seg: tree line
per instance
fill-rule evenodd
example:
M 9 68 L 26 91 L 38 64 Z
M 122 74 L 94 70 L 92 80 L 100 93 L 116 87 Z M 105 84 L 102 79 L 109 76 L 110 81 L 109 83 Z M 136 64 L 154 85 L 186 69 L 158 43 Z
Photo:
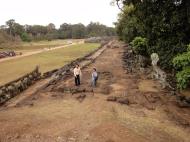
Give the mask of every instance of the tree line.
M 115 29 L 112 27 L 108 27 L 105 25 L 101 24 L 97 22 L 92 22 L 86 26 L 80 23 L 76 24 L 71 24 L 65 23 L 61 24 L 59 28 L 57 30 L 53 23 L 48 24 L 47 26 L 39 25 L 22 25 L 18 23 L 13 19 L 11 19 L 7 21 L 6 24 L 1 26 L 0 29 L 0 33 L 4 33 L 3 32 L 8 34 L 8 36 L 12 37 L 12 41 L 16 39 L 16 37 L 22 39 L 22 41 L 24 41 L 28 42 L 32 40 L 44 40 L 63 39 L 78 39 L 90 37 L 104 36 L 115 36 L 116 34 Z
M 177 73 L 177 77 L 178 85 L 182 88 L 186 87 L 190 82 L 190 58 L 188 57 L 189 53 L 188 46 L 189 48 L 190 38 L 190 0 L 115 0 L 118 6 L 121 10 L 118 21 L 116 24 L 117 33 L 121 39 L 127 43 L 134 43 L 134 41 L 141 43 L 138 45 L 144 45 L 138 47 L 139 51 L 139 54 L 149 57 L 153 53 L 157 53 L 160 59 L 159 64 L 162 69 L 169 71 L 173 70 Z M 175 67 L 178 66 L 178 68 Z

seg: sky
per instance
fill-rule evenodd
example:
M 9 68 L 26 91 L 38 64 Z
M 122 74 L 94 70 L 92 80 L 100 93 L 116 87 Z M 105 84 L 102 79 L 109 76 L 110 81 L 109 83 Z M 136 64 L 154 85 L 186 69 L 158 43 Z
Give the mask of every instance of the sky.
M 65 23 L 72 23 L 70 24 L 82 23 L 86 25 L 90 23 L 91 21 L 95 22 L 99 22 L 108 26 L 113 26 L 113 22 L 117 22 L 117 16 L 119 12 L 119 9 L 115 6 L 111 6 L 110 3 L 113 0 L 0 0 L 0 25 L 4 25 L 7 20 L 11 19 L 15 19 L 16 22 L 22 24 L 22 25 L 27 24 L 32 25 L 36 24 L 43 25 L 47 25 L 50 23 L 54 23 L 58 29 L 60 25 L 60 24 Z

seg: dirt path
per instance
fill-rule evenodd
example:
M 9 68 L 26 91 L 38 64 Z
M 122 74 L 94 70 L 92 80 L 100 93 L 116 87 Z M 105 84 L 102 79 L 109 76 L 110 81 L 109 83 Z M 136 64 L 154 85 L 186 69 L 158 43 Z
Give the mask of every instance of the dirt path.
M 6 58 L 0 59 L 0 63 L 6 61 L 20 58 L 29 56 L 37 54 L 44 52 L 45 52 L 58 49 L 68 47 L 72 45 L 83 44 L 84 42 L 85 41 L 81 41 L 77 43 L 72 43 L 68 45 L 58 46 L 49 48 L 39 49 L 35 51 L 32 51 L 25 53 L 24 54 L 12 57 L 8 57 Z
M 123 68 L 123 62 L 122 60 L 123 48 L 108 48 L 94 63 L 83 69 L 82 85 L 77 89 L 74 85 L 72 74 L 68 74 L 66 79 L 41 91 L 40 92 L 29 96 L 19 101 L 19 105 L 2 108 L 0 112 L 0 141 L 3 142 L 154 142 L 189 142 L 190 138 L 189 134 L 190 130 L 189 127 L 183 127 L 175 123 L 167 114 L 166 110 L 167 104 L 165 103 L 163 94 L 168 92 L 161 89 L 160 85 L 156 81 L 147 79 L 143 75 L 133 74 L 126 74 L 126 72 Z M 118 96 L 129 95 L 134 102 L 129 105 L 123 105 L 113 102 L 108 102 L 107 97 L 111 95 Z M 100 74 L 97 87 L 95 89 L 90 86 L 91 71 L 93 67 L 97 68 Z M 155 95 L 154 97 L 156 102 L 152 103 L 145 95 Z

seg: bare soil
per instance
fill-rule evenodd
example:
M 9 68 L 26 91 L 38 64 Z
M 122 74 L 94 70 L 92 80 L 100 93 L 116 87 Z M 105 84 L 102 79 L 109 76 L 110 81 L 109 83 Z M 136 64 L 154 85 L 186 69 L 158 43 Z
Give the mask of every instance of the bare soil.
M 132 74 L 126 73 L 123 67 L 122 55 L 124 50 L 121 46 L 120 48 L 108 48 L 100 55 L 94 63 L 83 69 L 82 82 L 81 87 L 75 87 L 73 75 L 69 73 L 65 80 L 59 82 L 44 89 L 37 93 L 31 93 L 47 80 L 39 82 L 14 99 L 7 103 L 0 111 L 0 142 L 154 142 L 190 142 L 189 128 L 190 110 L 187 108 L 179 108 L 176 104 L 175 96 L 171 96 L 169 91 L 163 90 L 158 82 L 147 78 L 145 74 L 136 73 Z M 130 103 L 129 105 L 124 105 L 114 102 L 107 102 L 107 96 L 127 96 Z M 99 73 L 99 80 L 96 88 L 90 87 L 92 67 L 96 67 Z

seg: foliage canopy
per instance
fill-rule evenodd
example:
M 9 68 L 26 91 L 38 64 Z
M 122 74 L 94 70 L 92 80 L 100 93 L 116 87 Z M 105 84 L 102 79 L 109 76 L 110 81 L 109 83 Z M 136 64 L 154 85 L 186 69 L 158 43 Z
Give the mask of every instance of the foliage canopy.
M 48 24 L 47 26 L 39 25 L 21 25 L 18 23 L 16 23 L 14 19 L 11 19 L 6 22 L 6 25 L 2 25 L 0 28 L 0 30 L 3 31 L 3 35 L 1 31 L 1 33 L 0 37 L 2 36 L 5 38 L 1 38 L 0 41 L 3 40 L 6 42 L 8 41 L 3 39 L 6 38 L 5 35 L 6 34 L 12 37 L 13 41 L 14 40 L 19 37 L 24 41 L 29 42 L 27 41 L 36 40 L 43 40 L 62 39 L 79 39 L 94 36 L 114 36 L 116 35 L 115 28 L 112 27 L 108 27 L 102 24 L 94 22 L 92 22 L 86 26 L 80 23 L 76 24 L 71 24 L 65 23 L 61 24 L 59 28 L 57 30 L 53 23 Z
M 135 37 L 139 36 L 147 38 L 147 43 L 148 45 L 147 50 L 147 54 L 150 55 L 153 53 L 158 53 L 160 60 L 160 64 L 163 69 L 172 69 L 172 59 L 178 54 L 186 51 L 186 46 L 190 41 L 190 1 L 188 0 L 122 0 L 123 3 L 123 9 L 119 17 L 118 23 L 116 23 L 117 31 L 120 38 L 121 39 L 128 43 L 132 41 Z M 121 0 L 115 0 L 120 2 Z

